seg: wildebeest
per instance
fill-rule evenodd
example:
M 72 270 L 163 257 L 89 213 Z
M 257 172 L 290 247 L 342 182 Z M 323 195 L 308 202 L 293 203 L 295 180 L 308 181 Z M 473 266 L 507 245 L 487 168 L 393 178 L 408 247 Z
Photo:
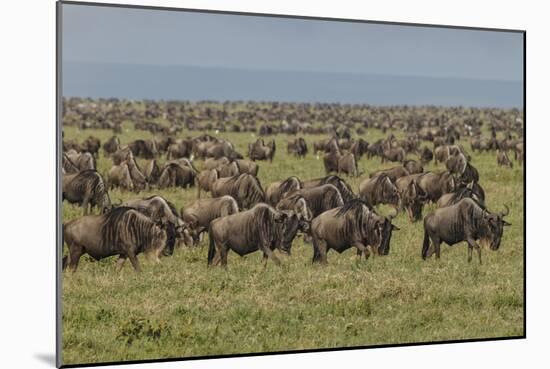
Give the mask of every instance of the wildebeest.
M 63 153 L 62 158 L 62 167 L 64 171 L 64 173 L 68 174 L 72 174 L 77 173 L 80 171 L 79 167 L 74 163 L 66 153 Z
M 176 187 L 187 188 L 191 187 L 195 185 L 195 172 L 187 166 L 182 166 L 174 162 L 170 163 L 167 163 L 162 170 L 157 183 L 159 188 L 164 189 L 162 188 Z
M 508 157 L 505 150 L 498 150 L 497 153 L 497 164 L 500 166 L 508 166 L 509 168 L 513 168 L 513 165 L 511 161 Z
M 443 194 L 452 192 L 455 190 L 456 186 L 455 180 L 452 174 L 448 172 L 436 173 L 431 172 L 427 172 L 419 175 L 417 175 L 417 183 L 427 195 L 427 197 L 430 201 L 435 203 Z
M 386 256 L 389 252 L 392 229 L 398 230 L 398 228 L 391 224 L 391 220 L 378 215 L 373 211 L 369 210 L 368 205 L 361 200 L 356 199 L 343 206 L 324 212 L 312 220 L 310 230 L 313 241 L 313 262 L 327 263 L 327 253 L 331 248 L 341 253 L 351 247 L 356 247 L 359 255 L 364 255 L 367 259 L 370 254 L 368 247 L 375 253 Z
M 269 160 L 271 163 L 276 151 L 276 145 L 274 139 L 270 140 L 266 145 L 263 139 L 259 138 L 255 143 L 249 144 L 249 154 L 248 152 L 249 157 L 252 161 L 261 160 Z
M 240 212 L 239 211 L 238 205 L 234 198 L 228 195 L 227 195 L 216 198 L 210 198 L 198 199 L 188 206 L 181 209 L 181 216 L 184 221 L 188 223 L 190 227 L 194 230 L 197 236 L 201 233 L 208 230 L 211 220 Z
M 202 171 L 197 175 L 195 179 L 198 192 L 197 193 L 197 197 L 200 198 L 201 196 L 201 191 L 210 192 L 212 184 L 221 177 L 219 171 L 216 169 L 211 169 L 209 170 L 207 169 Z
M 210 225 L 209 236 L 208 265 L 216 265 L 219 261 L 223 267 L 227 265 L 227 254 L 230 249 L 242 256 L 258 250 L 263 252 L 265 262 L 269 257 L 279 266 L 280 260 L 274 255 L 272 247 L 275 240 L 275 223 L 282 223 L 285 219 L 287 214 L 278 211 L 266 204 L 258 204 L 248 210 L 213 220 Z
M 294 140 L 287 143 L 287 153 L 292 154 L 298 157 L 304 157 L 308 154 L 308 149 L 307 144 L 304 138 L 300 137 L 299 137 Z
M 401 201 L 401 208 L 406 210 L 410 221 L 413 222 L 420 220 L 422 215 L 423 208 L 428 198 L 427 195 L 422 188 L 418 185 L 417 180 L 418 176 L 414 175 L 399 178 L 395 183 L 400 193 Z
M 313 219 L 313 215 L 307 203 L 307 200 L 303 196 L 299 195 L 294 195 L 296 196 L 292 196 L 285 198 L 281 199 L 276 206 L 276 210 L 288 210 L 292 211 L 298 215 L 298 216 L 307 221 L 311 221 Z
M 464 198 L 471 198 L 482 207 L 485 208 L 484 199 L 484 195 L 482 196 L 475 190 L 474 186 L 476 186 L 476 182 L 472 182 L 465 186 L 457 188 L 454 192 L 445 194 L 441 196 L 437 203 L 437 208 L 446 207 L 457 203 Z
M 237 202 L 240 209 L 249 209 L 259 202 L 265 202 L 265 194 L 258 179 L 254 176 L 249 174 L 242 174 L 231 177 L 220 178 L 213 183 L 211 187 L 211 192 L 213 197 L 219 197 L 225 195 L 231 195 Z
M 143 158 L 148 159 L 153 159 L 158 153 L 155 141 L 151 139 L 147 140 L 138 139 L 129 143 L 128 146 L 134 156 Z
M 312 216 L 315 217 L 327 210 L 335 208 L 344 205 L 344 202 L 338 189 L 334 185 L 326 184 L 317 187 L 309 188 L 304 188 L 287 194 L 287 195 L 283 200 L 288 198 L 292 202 L 293 197 L 302 196 L 306 201 L 308 206 L 312 213 Z
M 112 206 L 105 184 L 103 177 L 96 170 L 86 170 L 75 174 L 67 174 L 63 175 L 62 186 L 62 198 L 70 203 L 78 203 L 84 210 L 84 214 L 88 214 L 88 205 L 91 207 L 97 207 L 103 212 L 110 210 Z
M 340 152 L 331 152 L 326 154 L 323 159 L 326 173 L 329 174 L 332 172 L 340 173 L 344 173 L 350 176 L 359 176 L 359 173 L 356 159 L 354 154 L 350 153 L 340 154 Z
M 100 140 L 96 137 L 92 136 L 90 136 L 84 140 L 80 146 L 83 152 L 84 151 L 89 153 L 95 158 L 97 158 L 101 144 Z
M 475 247 L 478 254 L 479 262 L 481 265 L 481 249 L 477 241 L 481 239 L 485 239 L 489 241 L 491 250 L 497 250 L 500 246 L 504 226 L 511 225 L 502 218 L 510 213 L 508 207 L 506 207 L 506 212 L 496 213 L 491 213 L 469 198 L 465 198 L 454 205 L 438 209 L 424 217 L 424 238 L 421 256 L 425 259 L 435 253 L 438 260 L 440 257 L 440 246 L 441 242 L 447 243 L 450 247 L 462 241 L 466 241 L 468 245 L 468 263 L 472 258 L 472 252 Z M 430 249 L 430 240 L 433 245 Z
M 157 260 L 166 243 L 166 232 L 159 227 L 148 217 L 133 209 L 125 207 L 118 207 L 106 214 L 85 216 L 68 222 L 63 225 L 63 240 L 68 246 L 69 254 L 63 258 L 63 270 L 67 265 L 67 259 L 69 268 L 75 273 L 80 258 L 85 252 L 97 260 L 110 256 L 119 255 L 116 265 L 117 270 L 121 269 L 126 259 L 129 258 L 135 271 L 141 271 L 137 256 L 141 251 L 152 256 Z
M 273 182 L 269 185 L 266 190 L 266 201 L 270 206 L 276 206 L 279 201 L 288 193 L 302 188 L 303 184 L 300 179 L 294 176 L 292 176 L 282 181 Z
M 113 166 L 109 171 L 107 175 L 107 182 L 109 190 L 111 190 L 117 186 L 123 190 L 132 191 L 134 190 L 134 186 L 127 163 L 125 161 L 119 165 Z
M 145 166 L 143 169 L 143 174 L 149 184 L 156 184 L 160 176 L 161 172 L 161 171 L 156 159 L 151 159 Z
M 186 246 L 192 246 L 194 242 L 193 233 L 185 222 L 180 218 L 174 205 L 163 197 L 157 195 L 153 195 L 143 199 L 130 200 L 121 205 L 135 209 L 147 216 L 167 233 L 167 243 L 163 253 L 167 256 L 173 254 L 176 243 L 181 241 Z
M 383 164 L 385 161 L 396 162 L 402 162 L 404 161 L 406 157 L 406 153 L 404 149 L 400 147 L 394 147 L 396 148 L 385 149 L 383 150 L 382 161 Z
M 339 191 L 345 203 L 346 203 L 358 197 L 353 193 L 351 188 L 345 181 L 345 180 L 335 175 L 330 175 L 325 177 L 314 179 L 308 180 L 303 182 L 303 188 L 311 188 L 316 187 L 327 184 L 331 184 L 336 187 Z
M 69 159 L 74 166 L 80 171 L 90 169 L 96 169 L 96 162 L 94 157 L 91 153 L 87 152 L 78 153 L 74 150 L 70 150 L 64 154 L 64 158 Z
M 403 166 L 397 166 L 387 169 L 379 170 L 371 173 L 369 176 L 371 178 L 376 177 L 381 175 L 385 175 L 389 177 L 392 182 L 395 182 L 398 178 L 406 176 L 413 173 L 411 173 Z
M 433 152 L 428 147 L 424 146 L 420 151 L 420 159 L 422 163 L 426 164 L 432 161 L 433 159 Z
M 235 161 L 239 169 L 239 173 L 244 174 L 249 174 L 257 177 L 259 169 L 259 167 L 256 163 L 249 160 L 239 159 Z
M 448 171 L 453 174 L 460 176 L 465 172 L 468 163 L 466 158 L 464 154 L 460 153 L 459 153 L 455 155 L 451 155 L 445 162 L 445 165 Z
M 414 160 L 407 160 L 403 163 L 403 167 L 407 170 L 409 174 L 416 174 L 423 173 L 424 169 L 422 165 L 416 161 Z
M 372 208 L 379 204 L 390 204 L 396 207 L 400 207 L 400 202 L 401 200 L 399 192 L 395 184 L 391 180 L 389 176 L 385 174 L 380 174 L 378 176 L 366 179 L 359 184 L 359 196 Z
M 354 154 L 356 160 L 359 160 L 367 151 L 369 146 L 368 142 L 361 138 L 359 138 L 359 139 L 353 142 L 350 148 L 350 152 Z

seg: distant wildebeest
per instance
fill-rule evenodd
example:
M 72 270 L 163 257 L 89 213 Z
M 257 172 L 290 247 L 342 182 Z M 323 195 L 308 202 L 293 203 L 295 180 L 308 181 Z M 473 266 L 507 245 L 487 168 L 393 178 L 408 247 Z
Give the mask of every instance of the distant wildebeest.
M 414 160 L 407 160 L 403 163 L 403 167 L 407 170 L 409 174 L 416 174 L 423 173 L 424 169 L 422 165 L 418 162 Z
M 170 144 L 167 148 L 167 160 L 176 159 L 184 157 L 189 158 L 192 154 L 193 141 L 184 139 L 179 139 L 174 143 Z
M 72 174 L 77 173 L 80 171 L 79 167 L 73 162 L 67 154 L 68 153 L 63 153 L 62 158 L 62 167 L 64 171 L 64 173 L 68 174 Z
M 258 250 L 263 251 L 265 263 L 269 257 L 279 266 L 280 260 L 274 255 L 272 247 L 275 240 L 275 223 L 282 223 L 287 216 L 284 212 L 280 212 L 266 204 L 258 204 L 249 210 L 215 219 L 211 222 L 209 230 L 209 236 L 208 265 L 216 265 L 220 262 L 222 266 L 227 266 L 227 256 L 229 249 L 242 256 Z
M 389 177 L 392 182 L 395 182 L 398 178 L 402 177 L 407 176 L 412 173 L 410 173 L 404 166 L 398 166 L 387 169 L 379 170 L 371 173 L 369 176 L 371 178 L 376 177 L 381 175 L 385 175 Z
M 359 138 L 359 139 L 353 142 L 350 148 L 350 152 L 354 154 L 356 160 L 360 160 L 362 156 L 366 153 L 367 153 L 369 145 L 368 142 L 361 138 Z
M 287 143 L 287 152 L 288 154 L 292 154 L 298 157 L 304 157 L 308 154 L 308 149 L 307 144 L 304 138 L 300 137 L 299 137 L 294 140 Z
M 389 176 L 385 174 L 380 174 L 378 176 L 366 179 L 361 182 L 359 186 L 359 197 L 363 200 L 372 208 L 377 205 L 382 204 L 387 204 L 392 205 L 397 209 L 400 205 L 401 198 L 398 190 L 395 184 L 391 180 Z
M 500 166 L 508 166 L 509 168 L 513 168 L 513 165 L 511 161 L 508 157 L 505 150 L 498 150 L 497 153 L 497 164 Z
M 423 164 L 426 164 L 432 161 L 433 159 L 433 152 L 428 147 L 424 146 L 420 151 L 420 159 Z
M 203 169 L 209 170 L 214 169 L 216 169 L 223 165 L 225 165 L 231 163 L 231 162 L 228 158 L 224 157 L 221 157 L 217 159 L 212 158 L 208 158 L 204 161 L 203 165 Z
M 174 205 L 163 197 L 156 195 L 142 199 L 130 200 L 121 205 L 136 209 L 148 217 L 166 232 L 167 236 L 167 244 L 162 253 L 166 256 L 172 255 L 176 244 L 180 243 L 188 247 L 193 246 L 194 242 L 193 233 L 185 222 L 180 218 Z
M 363 201 L 356 199 L 342 206 L 324 212 L 312 220 L 310 230 L 313 242 L 313 262 L 327 263 L 327 253 L 331 248 L 341 253 L 351 247 L 357 247 L 359 257 L 364 254 L 367 259 L 370 255 L 369 246 L 375 254 L 384 255 L 389 254 L 391 234 L 393 230 L 399 229 L 391 224 L 391 219 L 382 217 L 371 211 Z
M 103 148 L 105 156 L 109 156 L 113 154 L 119 150 L 120 148 L 120 141 L 118 137 L 113 135 L 110 139 L 103 144 Z
M 80 146 L 82 150 L 82 151 L 90 153 L 94 158 L 98 157 L 99 150 L 101 146 L 101 142 L 100 141 L 97 137 L 90 136 L 84 140 Z
M 211 192 L 213 197 L 219 197 L 225 195 L 231 195 L 237 202 L 240 209 L 249 209 L 260 202 L 265 202 L 265 194 L 258 179 L 254 176 L 249 174 L 241 174 L 236 176 L 224 178 L 220 178 L 213 183 L 211 187 Z
M 97 207 L 103 212 L 109 211 L 112 207 L 109 195 L 108 194 L 103 177 L 96 170 L 86 170 L 75 174 L 67 174 L 63 175 L 62 184 L 62 198 L 70 203 L 75 203 L 80 205 L 84 210 L 84 214 L 88 214 L 88 206 L 93 207 Z
M 454 178 L 452 174 L 448 172 L 436 173 L 431 172 L 427 172 L 416 176 L 418 176 L 417 182 L 418 184 L 426 194 L 430 202 L 436 203 L 437 201 L 443 194 L 453 192 L 456 187 L 456 183 Z
M 406 154 L 405 150 L 403 148 L 399 147 L 394 147 L 396 148 L 385 149 L 383 150 L 382 161 L 383 164 L 385 161 L 396 162 L 402 162 L 405 160 Z
M 481 239 L 485 239 L 489 241 L 491 250 L 498 250 L 500 245 L 504 226 L 511 225 L 502 218 L 509 214 L 509 210 L 506 206 L 506 212 L 496 213 L 491 213 L 469 198 L 466 198 L 453 205 L 446 207 L 437 209 L 424 218 L 424 238 L 421 257 L 425 259 L 435 253 L 438 260 L 440 257 L 440 246 L 441 242 L 447 243 L 450 247 L 462 241 L 466 241 L 468 245 L 468 263 L 472 258 L 472 252 L 475 247 L 478 254 L 479 262 L 481 265 L 481 249 L 477 241 Z M 430 249 L 430 240 L 433 246 Z
M 312 216 L 315 217 L 325 211 L 344 205 L 344 202 L 338 189 L 334 185 L 328 184 L 310 188 L 303 188 L 299 190 L 288 193 L 285 198 L 289 198 L 289 201 L 293 201 L 293 197 L 302 196 L 306 201 L 308 206 L 312 213 Z
M 457 188 L 454 192 L 445 194 L 441 196 L 437 203 L 437 208 L 446 207 L 457 203 L 464 198 L 471 198 L 482 207 L 485 208 L 484 200 L 484 196 L 482 197 L 479 192 L 475 190 L 474 186 L 476 186 L 476 182 L 472 182 L 464 187 Z
M 128 146 L 134 156 L 143 158 L 148 159 L 153 159 L 158 153 L 155 141 L 151 139 L 147 140 L 138 139 L 129 143 Z
M 195 172 L 187 166 L 182 166 L 176 163 L 167 163 L 162 170 L 157 183 L 158 187 L 162 189 L 165 188 L 176 187 L 187 188 L 195 186 Z
M 294 176 L 292 176 L 282 181 L 273 182 L 269 185 L 266 190 L 266 202 L 272 206 L 276 206 L 279 201 L 288 193 L 303 188 L 303 184 L 300 179 Z
M 227 195 L 216 198 L 210 198 L 198 199 L 188 206 L 181 209 L 181 216 L 184 221 L 188 223 L 198 237 L 203 232 L 207 231 L 210 224 L 214 219 L 237 213 L 239 212 L 238 205 L 234 198 L 228 195 Z
M 323 159 L 325 170 L 327 175 L 333 172 L 339 173 L 344 173 L 350 176 L 354 176 L 355 177 L 359 176 L 359 173 L 356 159 L 354 153 L 348 153 L 342 154 L 338 151 L 339 152 L 332 152 L 325 154 Z
M 134 190 L 134 186 L 127 163 L 125 161 L 119 165 L 113 166 L 109 171 L 107 175 L 107 182 L 109 190 L 111 190 L 116 187 L 118 187 L 123 190 L 132 191 Z
M 143 174 L 149 184 L 156 184 L 161 174 L 161 170 L 158 164 L 156 159 L 152 159 L 144 166 L 143 170 Z
M 137 272 L 141 271 L 137 256 L 140 252 L 144 252 L 158 261 L 159 255 L 165 246 L 167 237 L 165 232 L 146 216 L 131 208 L 123 207 L 118 207 L 106 214 L 85 216 L 68 222 L 63 225 L 63 240 L 68 246 L 69 254 L 63 258 L 63 270 L 67 265 L 67 259 L 69 268 L 75 273 L 80 257 L 85 253 L 98 260 L 111 256 L 119 255 L 116 265 L 117 270 L 121 269 L 127 257 Z
M 111 155 L 111 158 L 114 164 L 117 165 L 126 160 L 131 155 L 133 155 L 129 147 L 125 146 L 126 147 L 122 147 Z
M 417 180 L 418 176 L 414 175 L 398 178 L 395 183 L 400 193 L 401 201 L 401 208 L 406 210 L 410 221 L 413 222 L 420 220 L 422 216 L 422 211 L 424 206 L 428 199 L 428 197 L 424 190 L 418 185 Z
M 149 189 L 149 183 L 146 176 L 143 173 L 133 155 L 130 153 L 125 160 L 128 166 L 129 171 L 136 191 L 147 190 Z
M 234 161 L 236 162 L 239 170 L 239 173 L 244 174 L 249 174 L 257 177 L 259 169 L 259 165 L 254 162 L 249 160 L 239 159 Z
M 473 182 L 477 183 L 479 180 L 479 173 L 478 171 L 471 163 L 467 162 L 464 170 L 458 179 L 459 184 L 465 185 L 469 183 Z
M 249 144 L 249 151 L 248 156 L 252 161 L 261 160 L 269 160 L 271 163 L 274 157 L 276 150 L 275 140 L 270 140 L 266 145 L 263 139 L 259 138 L 255 143 Z
M 520 142 L 516 144 L 514 148 L 514 154 L 515 160 L 517 160 L 520 166 L 521 165 L 522 165 L 525 159 L 525 152 L 524 143 L 522 142 Z
M 345 181 L 345 180 L 335 175 L 330 175 L 325 177 L 314 179 L 308 180 L 303 182 L 303 188 L 311 188 L 321 186 L 327 184 L 331 184 L 336 187 L 339 191 L 341 195 L 344 202 L 345 203 L 357 198 L 357 197 L 353 192 L 350 186 Z

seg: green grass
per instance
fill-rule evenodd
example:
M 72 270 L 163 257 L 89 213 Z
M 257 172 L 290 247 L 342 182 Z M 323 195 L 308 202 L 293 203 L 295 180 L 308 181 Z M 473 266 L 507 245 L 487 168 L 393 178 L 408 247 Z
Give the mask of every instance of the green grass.
M 500 250 L 496 252 L 483 248 L 483 265 L 478 265 L 476 257 L 469 265 L 465 243 L 450 247 L 443 245 L 441 260 L 422 261 L 420 256 L 423 234 L 421 223 L 411 224 L 403 213 L 393 221 L 402 229 L 393 235 L 390 255 L 357 262 L 354 249 L 339 255 L 333 251 L 328 254 L 329 266 L 323 267 L 311 264 L 312 248 L 299 237 L 295 240 L 291 257 L 282 256 L 282 268 L 269 262 L 264 270 L 259 252 L 242 258 L 230 252 L 227 269 L 206 267 L 207 236 L 197 249 L 177 249 L 172 257 L 163 258 L 160 264 L 149 263 L 142 255 L 143 273 L 137 275 L 128 263 L 121 273 L 115 273 L 114 257 L 97 262 L 86 256 L 82 257 L 77 274 L 63 273 L 63 360 L 65 364 L 152 359 L 319 348 L 511 336 L 523 335 L 523 216 L 523 168 L 515 165 L 513 170 L 497 168 L 495 153 L 473 154 L 473 164 L 478 168 L 489 208 L 498 211 L 507 203 L 511 212 L 507 218 L 513 225 L 505 230 Z M 287 136 L 278 134 L 276 158 L 272 164 L 261 162 L 259 177 L 265 189 L 270 182 L 294 175 L 306 179 L 324 176 L 323 161 L 311 154 L 300 160 L 286 155 Z M 196 190 L 169 189 L 142 193 L 138 196 L 160 194 L 175 203 L 178 209 L 196 199 Z M 78 130 L 73 127 L 65 127 L 65 139 L 75 138 L 80 141 L 90 135 L 98 136 L 103 142 L 113 134 L 105 130 Z M 244 155 L 247 145 L 255 139 L 250 133 L 220 133 L 220 137 L 229 138 Z M 380 161 L 363 158 L 359 163 L 364 178 L 368 173 L 393 164 L 380 165 Z M 121 142 L 152 136 L 148 132 L 134 131 L 125 123 Z M 82 216 L 82 209 L 65 203 L 63 207 L 63 221 Z M 134 193 L 111 191 L 113 202 L 137 197 Z M 113 163 L 101 156 L 98 162 L 98 170 L 105 174 Z M 383 136 L 380 131 L 369 130 L 364 138 L 371 142 Z M 361 179 L 346 178 L 356 192 Z M 308 146 L 323 136 L 307 135 Z M 194 135 L 198 132 L 183 132 L 180 136 Z M 425 169 L 442 170 L 432 164 Z

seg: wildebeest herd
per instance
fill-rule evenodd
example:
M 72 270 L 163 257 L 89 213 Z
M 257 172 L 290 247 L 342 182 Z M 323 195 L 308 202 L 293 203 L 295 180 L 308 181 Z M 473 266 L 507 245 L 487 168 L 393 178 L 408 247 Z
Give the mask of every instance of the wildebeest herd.
M 481 264 L 480 240 L 487 242 L 493 251 L 499 248 L 509 209 L 505 203 L 499 212 L 487 209 L 487 194 L 479 182 L 483 175 L 476 167 L 475 156 L 478 152 L 494 153 L 496 163 L 505 170 L 524 163 L 523 120 L 519 110 L 427 107 L 421 110 L 404 107 L 377 107 L 334 104 L 239 103 L 245 109 L 234 109 L 231 104 L 143 101 L 138 110 L 131 102 L 120 100 L 90 100 L 73 98 L 63 100 L 63 127 L 76 126 L 79 130 L 98 129 L 112 130 L 112 137 L 102 142 L 92 135 L 81 142 L 63 137 L 62 186 L 63 201 L 82 207 L 83 216 L 63 223 L 63 239 L 69 248 L 62 265 L 76 271 L 81 256 L 86 253 L 96 260 L 117 255 L 117 270 L 128 258 L 136 271 L 141 269 L 136 255 L 143 253 L 158 261 L 160 256 L 171 256 L 177 248 L 201 246 L 203 237 L 208 236 L 207 265 L 226 265 L 229 249 L 242 256 L 260 250 L 266 263 L 269 258 L 279 265 L 278 251 L 290 255 L 294 238 L 301 237 L 311 245 L 313 263 L 327 263 L 327 252 L 332 249 L 340 253 L 354 246 L 359 258 L 390 253 L 392 232 L 400 229 L 391 221 L 402 213 L 412 224 L 423 220 L 424 242 L 418 245 L 419 257 L 440 256 L 440 243 L 451 245 L 464 241 L 468 244 L 468 262 L 475 248 Z M 275 135 L 288 135 L 286 153 L 295 157 L 298 167 L 302 159 L 312 155 L 323 163 L 325 173 L 313 178 L 300 177 L 297 172 L 263 184 L 258 175 L 279 159 Z M 173 197 L 192 191 L 196 199 L 177 210 L 168 196 L 155 193 L 166 188 Z M 240 151 L 235 143 L 223 136 L 225 132 L 239 133 L 248 138 L 247 152 Z M 125 139 L 125 123 L 138 131 L 150 131 L 151 138 Z M 123 202 L 112 201 L 113 190 L 136 194 L 134 199 Z M 111 162 L 109 170 L 100 173 L 96 163 L 100 157 Z M 380 160 L 385 169 L 369 170 L 366 160 Z M 368 129 L 384 136 L 376 140 L 369 139 Z M 428 164 L 437 166 L 433 172 L 424 169 Z M 359 181 L 357 188 L 352 188 L 351 179 Z M 470 152 L 461 142 L 470 141 Z M 426 205 L 436 208 L 425 212 Z

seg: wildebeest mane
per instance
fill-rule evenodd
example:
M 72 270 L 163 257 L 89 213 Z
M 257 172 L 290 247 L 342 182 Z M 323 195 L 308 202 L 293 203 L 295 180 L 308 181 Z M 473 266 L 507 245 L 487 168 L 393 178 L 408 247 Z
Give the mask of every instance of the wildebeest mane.
M 343 199 L 346 203 L 353 200 L 357 198 L 347 183 L 341 178 L 335 175 L 330 175 L 320 179 L 320 185 L 331 184 L 335 186 L 339 191 Z
M 149 218 L 132 208 L 120 206 L 105 214 L 101 227 L 101 245 L 106 248 L 114 248 L 122 242 L 132 243 L 136 245 L 138 251 L 142 251 L 153 242 L 155 236 L 153 232 L 155 225 Z
M 83 194 L 86 193 L 91 193 L 91 204 L 103 207 L 109 206 L 111 203 L 105 185 L 103 178 L 100 173 L 93 169 L 88 169 L 78 173 L 70 183 L 72 189 Z
M 345 217 L 343 232 L 344 235 L 351 235 L 359 232 L 362 240 L 366 238 L 366 233 L 364 228 L 364 224 L 369 222 L 370 212 L 369 210 L 366 215 L 363 207 L 369 209 L 369 205 L 364 201 L 360 199 L 355 199 L 343 205 L 336 213 L 335 217 Z
M 294 176 L 291 176 L 286 179 L 280 184 L 279 189 L 279 194 L 283 194 L 288 192 L 293 189 L 292 187 L 296 181 L 299 183 L 300 188 L 303 187 L 303 184 L 298 177 Z
M 256 242 L 260 244 L 266 245 L 272 241 L 273 237 L 273 228 L 274 226 L 273 213 L 269 206 L 265 205 L 253 208 L 254 213 L 254 217 L 252 222 L 248 222 L 245 228 L 245 237 L 248 242 Z

